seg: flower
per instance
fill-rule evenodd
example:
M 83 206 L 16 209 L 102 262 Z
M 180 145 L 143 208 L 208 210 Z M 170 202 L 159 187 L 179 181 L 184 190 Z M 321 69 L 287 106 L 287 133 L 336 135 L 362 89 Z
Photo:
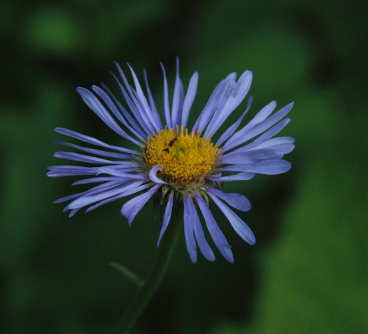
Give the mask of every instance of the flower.
M 250 245 L 255 244 L 255 237 L 251 229 L 233 210 L 246 211 L 251 210 L 251 204 L 243 194 L 226 193 L 219 189 L 219 185 L 226 182 L 250 180 L 257 174 L 273 175 L 287 172 L 292 165 L 282 157 L 294 149 L 294 139 L 290 137 L 275 137 L 290 121 L 286 116 L 293 107 L 292 102 L 274 113 L 276 102 L 272 101 L 264 107 L 245 125 L 241 125 L 252 104 L 252 97 L 248 99 L 247 107 L 240 117 L 220 135 L 219 131 L 225 122 L 246 97 L 252 83 L 252 71 L 245 71 L 237 80 L 236 73 L 231 73 L 216 86 L 203 109 L 190 128 L 189 114 L 196 95 L 199 75 L 196 71 L 191 77 L 186 92 L 181 81 L 178 60 L 172 101 L 170 106 L 169 92 L 165 69 L 161 63 L 163 75 L 163 117 L 161 117 L 151 92 L 146 72 L 144 70 L 144 89 L 132 67 L 128 65 L 133 81 L 132 86 L 120 65 L 116 63 L 118 75 L 114 77 L 125 101 L 124 106 L 107 87 L 94 85 L 89 89 L 78 87 L 77 91 L 87 106 L 113 131 L 137 147 L 133 149 L 109 144 L 96 138 L 63 128 L 55 128 L 57 133 L 80 141 L 93 147 L 66 142 L 57 143 L 81 152 L 55 152 L 54 157 L 87 164 L 87 166 L 73 165 L 49 166 L 48 177 L 79 176 L 89 176 L 73 183 L 73 185 L 98 184 L 87 190 L 57 199 L 56 203 L 69 202 L 63 211 L 69 211 L 70 218 L 83 208 L 88 212 L 108 203 L 130 195 L 135 195 L 122 206 L 121 213 L 131 224 L 139 212 L 153 196 L 161 196 L 161 203 L 164 207 L 163 220 L 158 241 L 158 246 L 169 225 L 175 203 L 183 206 L 185 243 L 192 262 L 197 262 L 197 246 L 207 260 L 214 261 L 216 256 L 206 238 L 199 213 L 203 216 L 205 225 L 215 245 L 224 258 L 230 262 L 234 261 L 232 250 L 227 239 L 219 227 L 209 205 L 216 205 L 227 219 L 237 234 Z

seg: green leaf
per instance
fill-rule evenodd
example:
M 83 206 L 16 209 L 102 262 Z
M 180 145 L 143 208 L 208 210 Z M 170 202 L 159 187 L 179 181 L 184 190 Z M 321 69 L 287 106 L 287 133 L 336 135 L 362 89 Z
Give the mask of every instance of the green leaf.
M 109 265 L 115 269 L 129 280 L 139 287 L 142 287 L 144 283 L 145 282 L 134 273 L 122 265 L 116 262 L 111 262 Z

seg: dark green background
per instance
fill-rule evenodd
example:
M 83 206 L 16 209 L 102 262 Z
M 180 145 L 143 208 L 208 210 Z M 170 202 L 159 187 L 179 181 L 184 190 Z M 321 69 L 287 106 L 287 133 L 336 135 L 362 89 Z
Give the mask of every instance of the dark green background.
M 367 241 L 367 101 L 365 88 L 367 79 L 366 12 L 360 2 L 348 1 L 208 1 L 81 1 L 56 2 L 7 0 L 0 3 L 1 71 L 0 160 L 0 333 L 79 334 L 110 333 L 134 293 L 134 287 L 107 265 L 113 259 L 146 276 L 157 252 L 155 246 L 159 228 L 152 206 L 147 207 L 130 229 L 119 213 L 122 201 L 101 208 L 88 215 L 80 214 L 70 221 L 51 200 L 73 192 L 69 179 L 46 179 L 45 172 L 48 165 L 58 163 L 51 155 L 58 148 L 51 143 L 62 138 L 51 131 L 58 125 L 96 136 L 118 145 L 124 143 L 101 123 L 83 104 L 73 89 L 79 85 L 86 86 L 103 81 L 113 85 L 109 74 L 114 60 L 131 62 L 137 70 L 147 67 L 155 93 L 161 98 L 161 80 L 158 63 L 161 59 L 166 63 L 172 84 L 176 56 L 180 56 L 185 83 L 192 71 L 200 71 L 199 95 L 192 112 L 198 113 L 215 84 L 230 72 L 250 69 L 255 73 L 251 93 L 255 98 L 253 112 L 274 98 L 282 105 L 294 99 L 297 105 L 291 114 L 293 121 L 283 133 L 297 137 L 297 149 L 288 156 L 294 167 L 290 173 L 274 177 L 260 176 L 251 181 L 229 185 L 226 189 L 247 194 L 253 203 L 253 210 L 243 216 L 257 234 L 258 244 L 253 248 L 240 241 L 222 219 L 222 224 L 233 245 L 237 263 L 231 265 L 220 259 L 212 264 L 201 259 L 197 265 L 191 264 L 181 239 L 163 284 L 133 333 L 285 334 L 292 333 L 368 333 L 368 319 L 366 301 L 368 296 Z

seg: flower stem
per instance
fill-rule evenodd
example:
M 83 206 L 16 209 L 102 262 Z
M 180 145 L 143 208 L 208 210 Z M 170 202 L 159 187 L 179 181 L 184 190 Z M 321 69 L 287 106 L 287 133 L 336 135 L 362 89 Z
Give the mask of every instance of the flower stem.
M 161 243 L 158 256 L 150 274 L 143 285 L 138 291 L 132 302 L 127 309 L 121 320 L 116 334 L 125 334 L 129 333 L 158 288 L 167 271 L 168 265 L 174 249 L 179 233 L 178 234 L 180 223 L 176 220 L 171 222 L 171 225 Z

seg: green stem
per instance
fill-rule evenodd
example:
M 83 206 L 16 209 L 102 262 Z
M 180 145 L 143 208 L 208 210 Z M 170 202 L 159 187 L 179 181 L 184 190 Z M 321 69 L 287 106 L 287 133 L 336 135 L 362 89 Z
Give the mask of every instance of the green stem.
M 166 234 L 162 240 L 159 250 L 159 253 L 156 261 L 149 276 L 142 287 L 138 290 L 137 294 L 132 302 L 129 306 L 122 318 L 116 334 L 125 334 L 129 333 L 151 299 L 158 288 L 162 280 L 166 273 L 170 259 L 174 249 L 178 236 L 179 226 L 181 226 L 177 220 L 173 219 L 170 224 L 171 225 Z

